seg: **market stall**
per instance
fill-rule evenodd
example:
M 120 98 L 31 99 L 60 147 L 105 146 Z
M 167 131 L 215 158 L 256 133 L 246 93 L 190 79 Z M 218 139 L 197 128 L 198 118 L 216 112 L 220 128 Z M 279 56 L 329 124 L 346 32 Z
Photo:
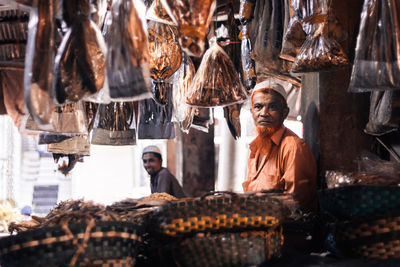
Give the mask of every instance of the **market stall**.
M 3 146 L 11 153 L 1 153 L 0 196 L 0 266 L 312 266 L 321 265 L 344 266 L 399 264 L 400 252 L 399 224 L 400 218 L 400 163 L 398 93 L 400 86 L 400 4 L 394 0 L 359 0 L 351 2 L 336 0 L 83 0 L 0 0 L 0 113 L 10 117 L 19 133 L 14 133 L 8 127 Z M 67 195 L 59 185 L 50 187 L 37 183 L 30 193 L 34 204 L 52 206 L 48 212 L 41 214 L 21 209 L 14 200 L 12 163 L 15 134 L 33 137 L 35 147 L 45 147 L 45 151 L 36 151 L 57 162 L 57 174 L 65 178 L 78 167 L 90 161 L 97 147 L 143 147 L 142 141 L 153 147 L 147 152 L 114 153 L 106 149 L 110 160 L 101 162 L 109 169 L 120 168 L 110 163 L 136 153 L 136 162 L 127 165 L 138 173 L 144 153 L 156 153 L 178 178 L 176 184 L 186 196 L 181 198 L 165 192 L 153 192 L 153 166 L 145 169 L 151 177 L 152 194 L 137 198 L 115 197 L 107 204 L 81 199 L 63 199 L 53 206 L 51 200 L 60 191 Z M 245 192 L 235 189 L 245 181 L 250 139 L 262 134 L 252 126 L 251 115 L 256 87 L 261 81 L 276 89 L 286 103 L 284 119 L 301 125 L 298 132 L 305 141 L 302 151 L 317 162 L 302 167 L 318 174 L 318 179 L 303 191 L 319 197 L 315 209 L 306 209 L 298 191 L 288 193 L 287 187 Z M 35 184 L 28 178 L 24 178 L 18 185 Z M 119 172 L 108 178 L 117 185 Z M 162 152 L 155 145 L 164 140 Z M 264 163 L 260 157 L 256 161 L 257 168 Z M 304 181 L 294 187 L 301 187 L 308 182 Z M 16 159 L 23 165 L 28 161 Z M 25 195 L 26 190 L 14 195 Z

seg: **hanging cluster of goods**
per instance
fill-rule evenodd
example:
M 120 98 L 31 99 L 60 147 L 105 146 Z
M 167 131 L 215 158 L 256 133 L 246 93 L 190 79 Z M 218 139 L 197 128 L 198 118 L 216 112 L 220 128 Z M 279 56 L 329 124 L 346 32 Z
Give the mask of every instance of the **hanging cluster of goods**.
M 58 154 L 80 158 L 90 154 L 90 144 L 115 145 L 136 145 L 136 139 L 167 139 L 175 137 L 175 123 L 185 134 L 192 128 L 207 131 L 212 119 L 198 115 L 209 113 L 210 108 L 223 107 L 225 119 L 234 138 L 240 137 L 240 110 L 257 82 L 266 79 L 272 79 L 282 84 L 288 91 L 296 93 L 301 85 L 301 73 L 322 71 L 349 65 L 347 56 L 340 44 L 347 37 L 332 9 L 330 0 L 287 1 L 269 0 L 256 1 L 252 0 L 228 1 L 214 0 L 201 1 L 181 0 L 177 1 L 161 0 L 144 1 L 140 0 L 70 0 L 32 1 L 12 0 L 19 9 L 0 14 L 11 21 L 0 25 L 12 34 L 3 36 L 5 40 L 16 40 L 16 47 L 26 49 L 26 55 L 18 59 L 22 64 L 14 68 L 0 70 L 5 111 L 10 114 L 21 131 L 54 136 L 51 140 L 42 137 L 43 144 L 51 145 Z

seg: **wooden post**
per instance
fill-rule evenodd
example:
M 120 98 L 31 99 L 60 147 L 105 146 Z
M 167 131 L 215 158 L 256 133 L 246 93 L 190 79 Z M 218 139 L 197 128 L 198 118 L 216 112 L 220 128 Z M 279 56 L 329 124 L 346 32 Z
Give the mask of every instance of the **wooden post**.
M 197 130 L 191 129 L 189 134 L 183 134 L 182 140 L 183 144 L 182 146 L 183 154 L 183 173 L 182 177 L 183 183 L 183 189 L 188 196 L 193 197 L 202 196 L 203 194 L 214 190 L 215 180 L 215 159 L 214 136 L 214 125 L 211 125 L 208 133 Z

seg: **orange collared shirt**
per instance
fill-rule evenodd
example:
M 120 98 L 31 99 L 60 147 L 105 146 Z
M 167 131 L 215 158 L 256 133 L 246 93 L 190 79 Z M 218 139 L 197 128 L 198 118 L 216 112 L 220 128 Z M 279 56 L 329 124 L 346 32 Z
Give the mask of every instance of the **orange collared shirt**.
M 317 207 L 316 184 L 316 179 L 317 175 L 316 164 L 313 154 L 303 139 L 299 138 L 295 133 L 283 126 L 269 139 L 263 140 L 259 135 L 250 145 L 250 154 L 248 162 L 248 179 L 242 184 L 244 191 L 256 191 L 274 189 L 282 189 L 286 193 L 294 194 L 295 198 L 299 201 L 300 206 L 303 211 L 314 211 Z M 264 141 L 264 146 L 268 149 L 261 150 L 259 144 Z

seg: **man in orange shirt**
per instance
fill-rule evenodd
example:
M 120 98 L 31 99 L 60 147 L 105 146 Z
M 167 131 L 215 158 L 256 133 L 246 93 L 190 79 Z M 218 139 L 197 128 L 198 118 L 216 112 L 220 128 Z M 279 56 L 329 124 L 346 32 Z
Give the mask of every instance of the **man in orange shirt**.
M 251 99 L 251 112 L 254 120 L 258 135 L 250 145 L 250 156 L 248 160 L 248 179 L 243 184 L 244 191 L 254 191 L 274 189 L 282 189 L 286 193 L 294 194 L 295 199 L 299 202 L 301 209 L 306 212 L 315 211 L 317 207 L 316 186 L 316 163 L 313 154 L 303 139 L 300 138 L 294 133 L 283 125 L 283 122 L 288 115 L 289 111 L 286 100 L 287 95 L 283 87 L 280 85 L 271 81 L 263 81 L 255 86 Z

